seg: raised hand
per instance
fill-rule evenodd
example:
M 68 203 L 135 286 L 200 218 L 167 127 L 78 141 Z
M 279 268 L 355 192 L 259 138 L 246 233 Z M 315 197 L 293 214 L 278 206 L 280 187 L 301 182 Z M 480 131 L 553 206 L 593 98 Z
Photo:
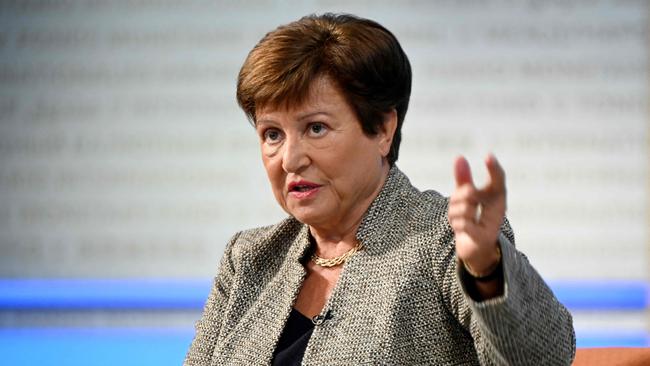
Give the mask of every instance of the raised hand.
M 499 232 L 504 219 L 506 207 L 506 196 L 505 173 L 494 155 L 490 154 L 486 157 L 485 162 L 489 175 L 489 180 L 486 186 L 480 189 L 476 187 L 472 179 L 471 169 L 466 159 L 461 156 L 456 159 L 454 166 L 454 172 L 456 183 L 456 188 L 450 198 L 448 217 L 451 226 L 455 234 L 456 252 L 459 259 L 475 273 L 486 274 L 492 271 L 497 266 L 500 259 L 500 255 L 497 248 Z

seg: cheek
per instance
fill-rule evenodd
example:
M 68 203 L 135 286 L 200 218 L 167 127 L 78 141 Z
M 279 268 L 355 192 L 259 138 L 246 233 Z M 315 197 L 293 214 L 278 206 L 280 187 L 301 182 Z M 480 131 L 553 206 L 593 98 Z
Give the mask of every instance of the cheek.
M 283 192 L 285 180 L 284 173 L 281 166 L 281 162 L 276 159 L 267 157 L 263 157 L 263 164 L 267 174 L 274 195 L 279 203 L 283 203 L 284 199 L 282 192 Z
M 354 171 L 358 173 L 372 171 L 377 167 L 378 162 L 381 162 L 382 157 L 377 145 L 373 140 L 366 140 L 363 136 L 357 143 L 352 146 L 348 146 L 341 159 L 348 162 L 346 165 Z
M 376 147 L 370 144 L 364 144 L 366 145 L 349 155 L 354 157 L 354 160 L 348 160 L 348 164 L 344 164 L 346 170 L 345 174 L 349 176 L 350 184 L 354 190 L 359 190 L 364 191 L 368 189 L 368 185 L 374 184 L 376 177 L 381 174 L 382 168 L 382 156 L 377 152 Z

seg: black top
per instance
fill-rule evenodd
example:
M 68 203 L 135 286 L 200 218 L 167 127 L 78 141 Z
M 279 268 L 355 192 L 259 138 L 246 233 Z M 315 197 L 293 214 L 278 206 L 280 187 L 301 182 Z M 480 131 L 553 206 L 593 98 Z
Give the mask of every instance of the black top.
M 296 310 L 292 308 L 291 312 L 285 326 L 275 350 L 272 362 L 272 366 L 298 366 L 300 365 L 309 340 L 314 328 L 314 322 Z

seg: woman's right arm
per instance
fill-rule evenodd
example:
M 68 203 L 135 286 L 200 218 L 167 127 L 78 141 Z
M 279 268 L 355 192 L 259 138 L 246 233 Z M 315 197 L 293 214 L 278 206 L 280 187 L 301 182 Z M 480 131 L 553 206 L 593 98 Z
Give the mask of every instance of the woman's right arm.
M 226 309 L 233 279 L 235 274 L 232 258 L 232 248 L 241 233 L 237 233 L 231 239 L 227 245 L 221 260 L 217 275 L 214 279 L 210 293 L 204 307 L 202 317 L 195 323 L 195 335 L 187 354 L 183 364 L 185 366 L 204 366 L 210 364 L 213 354 L 215 345 L 221 331 L 222 317 Z

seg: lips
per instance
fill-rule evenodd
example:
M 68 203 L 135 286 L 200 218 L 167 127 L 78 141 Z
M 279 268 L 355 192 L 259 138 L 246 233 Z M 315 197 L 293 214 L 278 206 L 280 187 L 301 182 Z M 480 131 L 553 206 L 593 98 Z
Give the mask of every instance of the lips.
M 321 186 L 315 183 L 303 180 L 295 182 L 291 182 L 288 186 L 288 191 L 291 192 L 303 192 L 316 188 L 320 187 Z
M 303 180 L 299 180 L 301 181 L 291 182 L 288 186 L 288 190 L 289 194 L 297 198 L 304 198 L 308 197 L 317 192 L 321 185 L 311 182 Z

